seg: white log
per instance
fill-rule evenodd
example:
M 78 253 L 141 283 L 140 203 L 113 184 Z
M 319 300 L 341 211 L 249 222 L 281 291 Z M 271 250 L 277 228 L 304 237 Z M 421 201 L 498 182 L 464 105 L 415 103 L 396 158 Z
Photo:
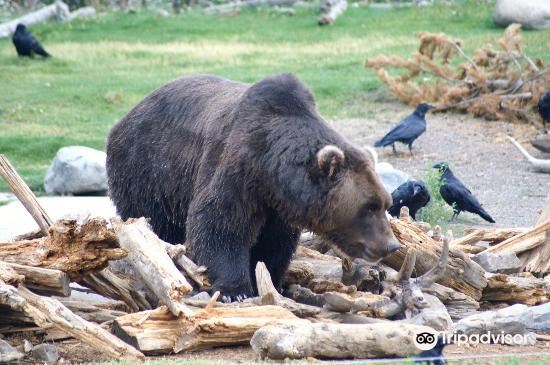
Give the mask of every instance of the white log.
M 165 249 L 165 243 L 156 236 L 150 229 L 148 224 L 144 218 L 140 218 L 127 223 L 119 223 L 115 224 L 115 229 L 119 242 L 120 246 L 128 250 L 128 261 L 153 293 L 158 297 L 159 301 L 163 303 L 168 307 L 172 314 L 178 317 L 182 314 L 186 316 L 192 315 L 192 311 L 186 306 L 183 300 L 186 294 L 192 291 L 192 287 L 187 281 L 183 275 L 175 266 L 172 260 L 168 255 Z
M 260 328 L 254 335 L 250 343 L 256 354 L 263 359 L 267 358 L 276 360 L 313 358 L 334 359 L 350 359 L 400 357 L 408 357 L 420 352 L 414 343 L 415 334 L 425 332 L 434 332 L 430 327 L 400 323 L 350 324 L 320 323 L 310 323 L 308 324 L 269 326 Z
M 550 173 L 550 160 L 537 159 L 531 155 L 513 138 L 509 136 L 507 136 L 507 137 L 523 155 L 529 162 L 535 170 L 541 172 Z
M 321 8 L 321 15 L 318 21 L 319 25 L 327 25 L 331 24 L 335 22 L 337 17 L 344 13 L 348 5 L 347 0 L 326 0 Z
M 0 38 L 9 37 L 15 30 L 16 26 L 20 23 L 27 26 L 45 21 L 49 19 L 54 18 L 60 21 L 67 21 L 70 17 L 70 12 L 68 6 L 61 1 L 57 1 L 54 3 L 38 10 L 0 25 Z

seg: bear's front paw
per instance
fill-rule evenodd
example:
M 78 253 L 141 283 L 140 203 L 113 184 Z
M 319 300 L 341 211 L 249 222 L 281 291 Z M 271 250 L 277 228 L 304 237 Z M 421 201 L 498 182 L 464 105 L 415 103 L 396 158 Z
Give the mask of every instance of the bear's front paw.
M 224 303 L 241 302 L 248 298 L 249 297 L 245 294 L 241 294 L 243 295 L 231 296 L 221 296 L 221 301 Z
M 236 287 L 228 285 L 214 285 L 211 291 L 213 293 L 219 290 L 221 294 L 219 300 L 225 303 L 237 302 L 241 302 L 248 298 L 250 298 L 254 296 L 252 288 L 247 286 L 243 287 L 243 286 Z

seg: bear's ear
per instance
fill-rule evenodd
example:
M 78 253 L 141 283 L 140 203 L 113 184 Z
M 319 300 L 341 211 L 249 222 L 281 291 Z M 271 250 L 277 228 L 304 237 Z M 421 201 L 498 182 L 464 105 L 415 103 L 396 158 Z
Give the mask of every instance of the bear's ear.
M 344 152 L 336 146 L 332 145 L 326 145 L 317 152 L 317 163 L 320 170 L 325 176 L 330 177 L 334 176 L 339 170 L 341 170 L 344 164 L 345 158 Z

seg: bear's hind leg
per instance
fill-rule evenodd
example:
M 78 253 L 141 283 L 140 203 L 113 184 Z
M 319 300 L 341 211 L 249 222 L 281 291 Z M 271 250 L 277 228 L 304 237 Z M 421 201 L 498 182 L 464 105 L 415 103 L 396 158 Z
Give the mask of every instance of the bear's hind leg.
M 255 267 L 259 261 L 264 262 L 271 276 L 274 286 L 280 291 L 284 277 L 296 248 L 300 234 L 300 229 L 293 228 L 284 222 L 273 212 L 268 216 L 266 223 L 262 229 L 260 236 L 256 244 L 251 251 L 250 269 L 255 291 L 257 292 L 255 281 Z

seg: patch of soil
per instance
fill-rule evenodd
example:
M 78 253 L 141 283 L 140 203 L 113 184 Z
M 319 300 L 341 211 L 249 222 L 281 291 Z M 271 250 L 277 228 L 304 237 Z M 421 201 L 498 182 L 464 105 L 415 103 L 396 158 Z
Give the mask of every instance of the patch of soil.
M 550 192 L 550 175 L 533 171 L 518 150 L 506 139 L 506 135 L 511 135 L 517 140 L 535 157 L 549 159 L 550 155 L 539 152 L 530 146 L 529 139 L 537 134 L 537 130 L 531 125 L 503 122 L 490 122 L 464 114 L 440 113 L 429 113 L 427 117 L 427 131 L 414 143 L 412 157 L 405 145 L 395 144 L 399 154 L 394 155 L 391 148 L 377 149 L 380 162 L 388 162 L 407 173 L 413 178 L 422 179 L 434 163 L 447 161 L 455 174 L 470 189 L 495 220 L 498 227 L 512 227 L 533 226 L 543 205 Z M 371 103 L 363 106 L 366 117 L 361 119 L 337 120 L 330 123 L 338 130 L 353 141 L 361 145 L 373 146 L 374 142 L 383 136 L 397 123 L 413 111 L 412 108 L 395 103 Z M 461 221 L 471 225 L 491 225 L 477 216 L 463 212 Z

